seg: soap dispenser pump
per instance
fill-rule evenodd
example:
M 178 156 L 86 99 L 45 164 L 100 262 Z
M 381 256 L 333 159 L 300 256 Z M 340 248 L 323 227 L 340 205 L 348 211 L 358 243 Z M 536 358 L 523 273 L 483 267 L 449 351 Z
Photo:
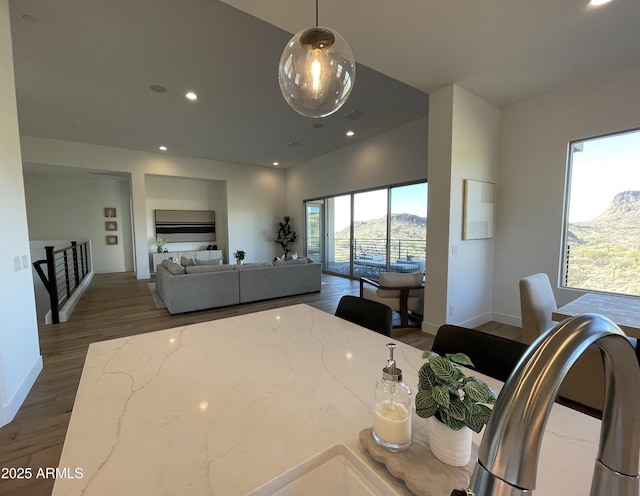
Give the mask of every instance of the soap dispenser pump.
M 411 390 L 402 380 L 402 370 L 396 367 L 396 362 L 393 357 L 394 350 L 396 346 L 394 343 L 387 343 L 390 354 L 387 364 L 383 369 L 382 378 L 376 383 L 374 399 L 373 437 L 377 444 L 391 451 L 404 451 L 410 446 L 411 440 Z

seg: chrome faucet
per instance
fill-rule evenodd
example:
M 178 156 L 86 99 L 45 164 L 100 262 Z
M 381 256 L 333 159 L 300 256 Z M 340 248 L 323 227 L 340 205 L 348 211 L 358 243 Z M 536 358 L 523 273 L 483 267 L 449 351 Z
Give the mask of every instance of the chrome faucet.
M 542 437 L 549 414 L 561 383 L 570 368 L 590 345 L 600 348 L 604 364 L 606 389 L 599 447 L 591 487 L 590 496 L 638 496 L 640 485 L 639 468 L 640 446 L 640 367 L 633 347 L 622 331 L 614 324 L 603 316 L 587 314 L 569 319 L 543 334 L 529 348 L 504 386 L 496 402 L 479 450 L 477 463 L 466 494 L 477 496 L 517 496 L 530 495 L 535 488 L 538 461 Z

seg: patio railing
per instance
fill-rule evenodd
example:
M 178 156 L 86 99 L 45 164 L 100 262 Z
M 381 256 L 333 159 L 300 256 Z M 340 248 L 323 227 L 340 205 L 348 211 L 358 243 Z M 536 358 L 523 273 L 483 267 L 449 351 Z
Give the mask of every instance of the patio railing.
M 353 249 L 354 271 L 359 275 L 366 275 L 370 277 L 376 277 L 380 271 L 388 270 L 398 272 L 424 271 L 426 256 L 426 239 L 404 239 L 392 238 L 389 243 L 389 258 L 387 262 L 387 245 L 385 239 L 361 238 L 355 238 L 352 245 L 349 239 L 338 238 L 333 240 L 332 246 L 328 248 L 325 262 L 329 270 L 342 273 L 347 273 Z M 307 240 L 307 255 L 312 258 L 320 256 L 320 238 Z

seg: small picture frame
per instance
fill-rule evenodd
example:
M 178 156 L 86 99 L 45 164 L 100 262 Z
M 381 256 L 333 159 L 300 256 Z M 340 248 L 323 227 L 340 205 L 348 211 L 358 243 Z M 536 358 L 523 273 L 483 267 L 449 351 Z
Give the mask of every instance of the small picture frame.
M 112 218 L 116 217 L 116 208 L 112 207 L 106 207 L 108 208 L 104 208 L 104 216 L 108 218 Z
M 116 235 L 107 235 L 106 238 L 106 244 L 109 245 L 117 245 L 118 243 L 118 236 Z
M 117 231 L 117 222 L 115 221 L 106 221 L 105 224 L 105 230 L 108 231 Z

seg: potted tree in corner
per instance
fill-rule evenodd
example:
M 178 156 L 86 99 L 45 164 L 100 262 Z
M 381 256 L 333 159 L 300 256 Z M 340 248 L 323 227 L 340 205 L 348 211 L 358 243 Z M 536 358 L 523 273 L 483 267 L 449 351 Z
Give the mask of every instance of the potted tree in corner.
M 279 222 L 279 227 L 275 241 L 284 250 L 285 258 L 291 252 L 290 245 L 296 241 L 297 237 L 296 232 L 292 230 L 290 223 L 290 216 L 284 216 L 283 221 Z

